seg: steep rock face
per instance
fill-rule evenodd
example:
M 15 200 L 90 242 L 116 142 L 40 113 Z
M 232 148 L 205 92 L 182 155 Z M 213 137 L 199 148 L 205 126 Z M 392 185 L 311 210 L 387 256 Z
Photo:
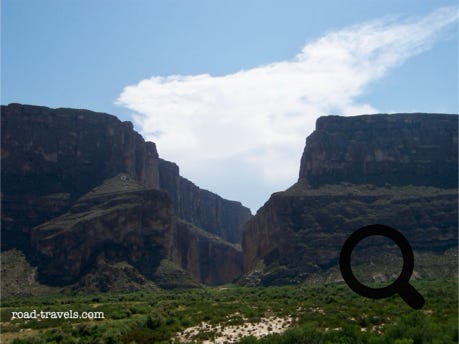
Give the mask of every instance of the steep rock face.
M 196 286 L 197 282 L 192 280 L 190 273 L 201 283 L 224 283 L 232 281 L 241 271 L 241 252 L 221 239 L 205 235 L 191 227 L 175 226 L 179 216 L 191 223 L 235 241 L 240 241 L 240 234 L 245 220 L 251 216 L 249 210 L 237 202 L 227 201 L 216 195 L 201 189 L 180 176 L 176 165 L 159 159 L 154 142 L 146 142 L 133 129 L 131 123 L 119 121 L 116 117 L 86 110 L 58 109 L 16 104 L 1 107 L 2 115 L 2 251 L 19 248 L 33 265 L 37 265 L 40 281 L 51 285 L 68 285 L 72 283 L 80 290 L 130 290 L 144 285 L 148 290 L 155 287 Z M 174 245 L 184 246 L 178 235 L 191 239 L 186 248 L 197 254 L 182 253 Z M 190 259 L 181 259 L 189 254 Z
M 67 211 L 76 199 L 106 179 L 122 172 L 129 174 L 150 188 L 158 188 L 158 155 L 154 143 L 146 143 L 140 135 L 134 131 L 130 122 L 122 122 L 113 116 L 84 110 L 68 109 L 52 109 L 44 107 L 12 104 L 1 107 L 2 187 L 2 248 L 16 247 L 25 248 L 28 244 L 28 235 L 31 228 Z
M 458 214 L 457 185 L 452 182 L 452 173 L 457 177 L 457 116 L 445 115 L 410 115 L 378 115 L 373 119 L 369 116 L 345 118 L 328 117 L 320 118 L 317 122 L 318 129 L 308 137 L 302 160 L 299 182 L 286 191 L 273 194 L 269 200 L 246 225 L 243 238 L 245 282 L 251 284 L 276 284 L 297 283 L 336 268 L 341 247 L 348 236 L 357 229 L 370 224 L 381 223 L 398 229 L 407 237 L 417 255 L 427 252 L 440 256 L 450 248 L 457 249 L 457 218 Z M 362 241 L 362 249 L 373 251 L 378 247 Z M 429 152 L 423 156 L 418 152 Z M 411 173 L 413 182 L 409 178 Z
M 93 189 L 78 200 L 68 212 L 32 229 L 32 244 L 38 255 L 38 265 L 39 279 L 47 285 L 68 285 L 75 282 L 78 290 L 132 290 L 143 287 L 151 289 L 151 281 L 162 287 L 179 287 L 198 286 L 193 280 L 206 284 L 218 284 L 231 282 L 242 273 L 242 252 L 221 238 L 174 218 L 172 204 L 166 192 L 158 190 L 147 189 L 125 174 L 121 174 L 107 180 L 101 185 Z
M 210 233 L 217 235 L 232 243 L 240 243 L 244 224 L 252 217 L 250 210 L 244 206 L 239 202 L 226 200 L 217 195 L 205 190 L 201 189 L 191 182 L 179 175 L 179 169 L 176 164 L 160 159 L 159 162 L 159 180 L 160 188 L 168 192 L 174 204 L 175 213 L 178 217 L 199 227 Z
M 126 182 L 127 176 L 121 174 L 111 179 L 100 188 L 83 196 L 67 213 L 41 225 L 33 228 L 31 236 L 32 246 L 40 256 L 38 262 L 39 271 L 44 281 L 48 284 L 69 284 L 75 282 L 103 256 L 111 261 L 126 261 L 147 277 L 152 279 L 161 259 L 168 258 L 171 250 L 173 231 L 173 214 L 172 205 L 166 193 L 151 189 L 146 190 Z M 113 185 L 117 182 L 123 185 L 116 191 L 107 191 L 107 184 Z
M 347 237 L 354 231 L 369 224 L 380 223 L 396 228 L 404 234 L 415 251 L 421 252 L 426 251 L 441 254 L 448 249 L 457 246 L 457 190 L 420 187 L 374 188 L 366 186 L 339 185 L 329 186 L 330 191 L 319 189 L 308 191 L 304 186 L 298 185 L 284 193 L 274 194 L 266 204 L 246 226 L 243 241 L 245 271 L 250 272 L 261 260 L 265 266 L 265 272 L 260 280 L 262 284 L 298 283 L 307 278 L 310 274 L 323 272 L 338 264 L 339 253 Z M 363 240 L 362 247 L 370 247 Z
M 445 187 L 456 187 L 458 171 L 458 141 L 457 130 L 458 120 L 456 115 L 428 114 L 397 114 L 389 115 L 382 114 L 351 117 L 330 116 L 318 118 L 316 125 L 316 130 L 308 137 L 302 158 L 299 178 L 314 186 L 338 183 L 343 181 L 358 184 L 391 185 L 417 185 Z
M 225 200 L 210 192 L 201 189 L 179 175 L 178 165 L 159 159 L 155 144 L 144 140 L 133 128 L 131 122 L 122 122 L 112 115 L 77 109 L 52 109 L 44 107 L 16 104 L 1 107 L 2 191 L 2 227 L 4 231 L 2 242 L 2 249 L 17 247 L 28 250 L 29 232 L 31 228 L 66 212 L 79 197 L 109 178 L 121 173 L 125 173 L 134 178 L 147 188 L 162 189 L 168 192 L 173 201 L 176 215 L 208 231 L 220 235 L 231 242 L 240 242 L 243 225 L 251 216 L 250 211 L 238 202 Z
M 209 285 L 215 285 L 227 283 L 233 281 L 241 275 L 243 270 L 241 249 L 224 240 L 217 236 L 208 233 L 195 227 L 191 224 L 180 221 L 176 223 L 176 231 L 173 255 L 175 261 L 185 270 L 189 272 L 197 280 Z
M 140 135 L 133 130 L 132 123 L 119 121 L 115 116 L 85 110 L 69 109 L 56 109 L 16 104 L 12 104 L 2 107 L 2 143 L 3 177 L 9 188 L 16 188 L 37 193 L 69 192 L 73 194 L 81 195 L 107 178 L 121 172 L 131 175 L 148 187 L 159 188 L 157 168 L 153 167 L 157 165 L 158 154 L 154 143 L 150 142 L 146 143 Z

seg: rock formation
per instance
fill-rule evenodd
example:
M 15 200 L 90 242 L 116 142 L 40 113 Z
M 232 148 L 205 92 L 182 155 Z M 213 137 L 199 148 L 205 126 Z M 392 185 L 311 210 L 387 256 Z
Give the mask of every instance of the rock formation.
M 244 272 L 240 283 L 266 285 L 304 282 L 327 278 L 335 281 L 338 255 L 344 241 L 351 232 L 367 224 L 380 223 L 400 229 L 415 249 L 415 276 L 430 276 L 457 274 L 457 175 L 458 117 L 454 115 L 428 114 L 406 114 L 347 117 L 327 116 L 318 119 L 316 131 L 308 137 L 301 163 L 299 181 L 286 191 L 274 194 L 254 217 L 239 202 L 229 201 L 200 188 L 181 176 L 177 165 L 159 158 L 154 143 L 144 141 L 129 122 L 121 122 L 114 116 L 83 110 L 61 109 L 15 104 L 1 107 L 2 189 L 2 250 L 7 254 L 2 262 L 2 278 L 11 274 L 15 257 L 20 257 L 22 270 L 52 288 L 39 286 L 33 281 L 27 290 L 40 289 L 42 294 L 57 286 L 69 286 L 82 291 L 147 289 L 196 286 L 200 283 L 219 284 L 234 281 Z M 357 269 L 366 264 L 366 254 L 373 252 L 378 245 L 368 243 L 361 246 L 364 253 Z M 393 252 L 385 251 L 384 255 L 372 261 L 392 266 Z M 1 283 L 12 290 L 11 295 L 19 295 L 13 284 L 7 278 Z M 242 237 L 242 251 L 239 246 L 243 225 L 247 222 Z
M 209 191 L 203 190 L 181 177 L 175 164 L 159 159 L 155 144 L 144 140 L 133 128 L 131 122 L 122 122 L 111 115 L 76 109 L 59 109 L 17 104 L 1 107 L 2 189 L 2 250 L 21 249 L 32 264 L 37 266 L 40 280 L 51 285 L 67 285 L 73 283 L 88 290 L 93 287 L 86 285 L 98 274 L 97 269 L 133 276 L 139 281 L 144 278 L 161 286 L 181 285 L 173 278 L 186 280 L 186 285 L 193 285 L 191 275 L 200 283 L 228 283 L 242 272 L 242 251 L 225 240 L 239 242 L 244 222 L 251 217 L 250 211 L 239 203 L 225 200 Z M 118 282 L 109 280 L 105 285 L 105 289 Z M 187 246 L 188 251 L 182 251 L 177 248 Z M 120 267 L 121 262 L 127 264 L 130 268 Z M 190 244 L 182 242 L 190 236 Z M 180 218 L 189 223 L 185 226 Z
M 201 189 L 191 182 L 179 175 L 179 169 L 177 165 L 171 162 L 159 158 L 159 181 L 161 189 L 167 191 L 173 201 L 175 213 L 178 217 L 199 227 L 210 233 L 214 234 L 232 243 L 241 243 L 243 226 L 252 216 L 249 210 L 243 207 L 240 202 L 226 200 L 217 195 L 206 190 Z
M 457 160 L 458 145 L 457 126 L 457 117 L 439 114 L 415 114 L 369 115 L 350 117 L 330 116 L 318 118 L 316 125 L 316 129 L 307 139 L 301 163 L 299 180 L 307 180 L 309 185 L 334 184 L 344 182 L 359 184 L 370 184 L 382 186 L 386 184 L 436 186 L 444 188 L 457 186 L 458 171 Z
M 70 284 L 75 282 L 83 275 L 84 271 L 94 265 L 98 257 L 103 256 L 112 261 L 125 261 L 133 266 L 145 276 L 152 279 L 161 259 L 169 256 L 174 231 L 172 203 L 165 192 L 152 189 L 145 189 L 131 181 L 127 175 L 121 174 L 108 180 L 101 186 L 80 198 L 66 213 L 32 229 L 31 236 L 32 246 L 40 256 L 38 262 L 39 271 L 49 284 Z
M 25 248 L 28 244 L 28 232 L 33 227 L 67 211 L 76 199 L 104 181 L 120 172 L 125 172 L 151 188 L 158 188 L 158 155 L 154 143 L 146 143 L 140 135 L 133 130 L 131 123 L 119 121 L 116 117 L 105 114 L 96 114 L 90 111 L 69 109 L 50 109 L 45 107 L 11 104 L 1 108 L 2 135 L 1 139 L 2 157 L 2 248 L 16 247 Z
M 399 229 L 408 239 L 417 255 L 427 253 L 438 255 L 457 247 L 457 229 L 458 223 L 457 180 L 458 170 L 457 159 L 458 117 L 454 115 L 422 114 L 396 114 L 349 117 L 324 116 L 317 120 L 316 129 L 307 139 L 297 183 L 289 189 L 272 195 L 270 199 L 247 224 L 243 236 L 244 267 L 245 275 L 242 283 L 267 285 L 272 284 L 299 283 L 336 268 L 341 247 L 348 236 L 359 228 L 369 224 L 380 223 Z M 449 271 L 458 270 L 454 266 Z
M 222 238 L 207 232 L 186 222 L 178 221 L 176 225 L 176 230 L 175 241 L 173 245 L 173 254 L 174 260 L 197 280 L 205 284 L 212 285 L 223 284 L 237 279 L 242 273 L 242 253 L 241 249 L 227 242 Z

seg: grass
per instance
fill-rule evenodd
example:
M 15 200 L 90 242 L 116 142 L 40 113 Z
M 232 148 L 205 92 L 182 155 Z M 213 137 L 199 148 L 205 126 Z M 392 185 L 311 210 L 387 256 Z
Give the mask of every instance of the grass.
M 292 328 L 281 334 L 273 334 L 261 339 L 248 336 L 239 340 L 243 343 L 396 343 L 457 343 L 457 279 L 440 280 L 421 280 L 412 282 L 426 300 L 426 304 L 421 311 L 413 311 L 397 296 L 381 300 L 372 300 L 361 297 L 342 284 L 331 284 L 272 287 L 242 287 L 233 285 L 182 290 L 126 293 L 110 293 L 91 295 L 63 295 L 6 299 L 1 302 L 1 323 L 2 343 L 171 343 L 179 331 L 206 322 L 210 328 L 189 338 L 190 342 L 198 343 L 218 335 L 210 327 L 242 325 L 249 322 L 255 323 L 265 317 L 295 318 Z M 47 311 L 103 311 L 105 319 L 91 321 L 80 319 L 11 320 L 11 311 L 31 311 L 35 309 Z

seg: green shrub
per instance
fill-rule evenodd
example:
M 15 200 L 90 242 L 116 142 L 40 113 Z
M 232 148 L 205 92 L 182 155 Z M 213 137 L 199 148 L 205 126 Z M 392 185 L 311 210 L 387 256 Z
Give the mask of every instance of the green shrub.
M 145 324 L 145 326 L 150 329 L 154 330 L 162 326 L 164 322 L 164 318 L 161 316 L 155 313 L 148 315 Z
M 394 344 L 414 344 L 414 341 L 412 339 L 408 339 L 404 338 L 405 339 L 398 339 L 394 341 Z
M 247 337 L 243 337 L 239 342 L 239 344 L 254 344 L 258 343 L 258 341 L 256 337 L 252 336 L 245 336 Z

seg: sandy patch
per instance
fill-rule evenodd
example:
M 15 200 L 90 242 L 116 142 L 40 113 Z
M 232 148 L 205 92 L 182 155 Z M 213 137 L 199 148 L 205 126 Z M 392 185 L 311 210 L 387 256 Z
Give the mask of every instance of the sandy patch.
M 205 344 L 211 344 L 236 343 L 244 337 L 249 336 L 260 338 L 270 334 L 280 333 L 292 326 L 294 321 L 292 317 L 279 317 L 271 316 L 262 318 L 257 322 L 249 322 L 247 318 L 242 318 L 243 323 L 239 325 L 228 325 L 224 324 L 212 325 L 206 322 L 203 322 L 199 325 L 185 329 L 185 330 L 177 334 L 175 338 L 179 343 L 185 343 L 195 341 Z

